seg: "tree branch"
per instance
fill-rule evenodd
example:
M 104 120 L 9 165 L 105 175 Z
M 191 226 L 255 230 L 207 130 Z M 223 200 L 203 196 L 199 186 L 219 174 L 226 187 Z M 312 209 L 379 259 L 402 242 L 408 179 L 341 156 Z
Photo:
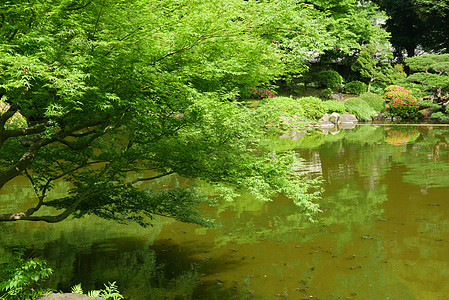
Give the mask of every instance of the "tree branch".
M 89 1 L 85 4 L 77 7 L 70 8 L 68 7 L 63 10 L 69 11 L 73 11 L 82 9 L 86 7 L 92 3 L 94 1 Z
M 19 161 L 12 166 L 6 171 L 0 174 L 0 189 L 9 181 L 15 177 L 21 174 L 24 170 L 30 166 L 33 161 L 35 156 L 39 149 L 45 146 L 58 140 L 59 139 L 63 139 L 77 131 L 92 126 L 101 124 L 105 121 L 93 121 L 86 124 L 81 124 L 74 127 L 67 131 L 62 130 L 57 134 L 50 138 L 41 138 L 38 140 L 30 143 L 30 145 L 28 149 L 19 160 Z
M 0 214 L 0 222 L 7 221 L 16 221 L 20 220 L 35 221 L 43 221 L 49 223 L 56 223 L 62 221 L 72 214 L 75 211 L 79 204 L 87 199 L 104 192 L 109 191 L 115 189 L 127 187 L 133 185 L 138 182 L 144 181 L 148 181 L 160 178 L 175 173 L 174 171 L 170 171 L 156 176 L 143 178 L 139 178 L 132 181 L 105 189 L 97 190 L 89 193 L 87 192 L 82 196 L 78 197 L 76 201 L 60 214 L 52 216 L 32 216 L 34 208 L 29 209 L 27 212 L 15 213 L 4 214 Z
M 155 60 L 153 63 L 154 64 L 166 58 L 191 49 L 202 42 L 208 39 L 215 37 L 216 36 L 203 36 L 194 42 L 190 45 L 179 49 L 171 52 L 167 53 L 161 57 Z

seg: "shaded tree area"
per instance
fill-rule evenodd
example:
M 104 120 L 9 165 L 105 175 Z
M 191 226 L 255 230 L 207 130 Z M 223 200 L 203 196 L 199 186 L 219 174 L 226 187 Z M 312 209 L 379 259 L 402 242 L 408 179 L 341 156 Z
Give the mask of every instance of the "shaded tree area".
M 416 55 L 416 50 L 419 48 L 426 51 L 445 52 L 449 51 L 449 43 L 447 38 L 449 35 L 449 1 L 416 0 L 418 1 L 405 0 L 394 1 L 386 0 L 376 0 L 374 1 L 390 17 L 386 22 L 386 28 L 391 34 L 391 43 L 395 49 L 395 56 L 402 60 L 404 57 L 404 51 L 408 58 Z
M 292 168 L 300 160 L 295 153 L 269 154 L 257 143 L 263 127 L 252 119 L 253 112 L 243 105 L 228 100 L 248 92 L 251 88 L 275 78 L 306 57 L 308 49 L 321 52 L 330 45 L 326 40 L 328 34 L 319 19 L 311 18 L 318 12 L 309 6 L 299 6 L 293 1 L 254 2 L 226 0 L 216 2 L 192 1 L 108 1 L 7 1 L 0 6 L 0 97 L 4 104 L 0 120 L 0 187 L 10 183 L 18 176 L 26 176 L 35 191 L 35 205 L 26 209 L 19 209 L 28 199 L 16 198 L 17 210 L 0 215 L 0 221 L 28 220 L 33 221 L 58 222 L 72 215 L 77 217 L 92 214 L 122 222 L 135 221 L 143 225 L 149 225 L 153 214 L 206 225 L 211 223 L 199 216 L 198 205 L 211 200 L 192 187 L 145 190 L 137 185 L 174 174 L 202 180 L 214 186 L 221 197 L 232 198 L 238 194 L 235 188 L 247 189 L 257 198 L 268 200 L 275 192 L 286 194 L 307 213 L 316 212 L 314 184 Z M 65 197 L 52 199 L 50 191 L 60 179 L 71 184 Z M 57 208 L 51 213 L 43 207 Z

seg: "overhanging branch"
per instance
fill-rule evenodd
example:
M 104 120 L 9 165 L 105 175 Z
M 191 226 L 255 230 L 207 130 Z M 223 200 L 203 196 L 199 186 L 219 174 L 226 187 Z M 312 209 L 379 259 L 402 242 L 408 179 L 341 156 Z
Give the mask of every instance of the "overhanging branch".
M 34 208 L 29 209 L 25 212 L 4 214 L 0 214 L 0 222 L 9 221 L 16 221 L 20 220 L 31 221 L 41 221 L 49 223 L 56 223 L 62 221 L 75 212 L 80 203 L 96 195 L 112 190 L 126 187 L 134 185 L 138 182 L 154 180 L 175 173 L 174 171 L 170 171 L 156 176 L 139 178 L 123 184 L 104 189 L 94 191 L 89 193 L 87 192 L 83 195 L 79 197 L 65 210 L 61 213 L 57 215 L 49 216 L 35 216 L 31 215 L 36 211 Z

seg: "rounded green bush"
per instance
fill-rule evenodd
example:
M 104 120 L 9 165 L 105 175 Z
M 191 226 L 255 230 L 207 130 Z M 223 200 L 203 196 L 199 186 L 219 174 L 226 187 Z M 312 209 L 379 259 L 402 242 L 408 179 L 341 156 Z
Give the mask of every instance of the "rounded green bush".
M 366 92 L 367 90 L 367 84 L 364 83 L 360 81 L 356 80 L 357 81 L 352 81 L 347 83 L 344 88 L 346 92 L 359 95 Z
M 305 97 L 298 99 L 298 100 L 304 112 L 303 116 L 307 119 L 309 119 L 316 120 L 320 118 L 327 112 L 327 108 L 325 104 L 321 99 L 314 97 Z
M 337 112 L 338 113 L 344 113 L 346 110 L 345 105 L 343 102 L 336 100 L 327 100 L 329 101 L 324 101 L 324 103 L 327 109 L 327 113 Z
M 376 111 L 366 102 L 363 100 L 357 97 L 358 98 L 352 98 L 347 100 L 345 103 L 346 110 L 350 113 L 355 115 L 360 119 L 366 121 L 373 119 L 371 118 L 377 115 Z
M 382 96 L 372 93 L 365 93 L 361 95 L 358 98 L 364 101 L 371 106 L 374 110 L 379 111 L 383 111 L 385 108 L 385 100 Z
M 336 88 L 337 86 L 342 84 L 343 80 L 342 76 L 337 72 L 333 70 L 324 70 L 326 71 L 321 71 L 315 74 L 314 77 L 314 83 L 316 84 L 320 87 L 332 88 Z

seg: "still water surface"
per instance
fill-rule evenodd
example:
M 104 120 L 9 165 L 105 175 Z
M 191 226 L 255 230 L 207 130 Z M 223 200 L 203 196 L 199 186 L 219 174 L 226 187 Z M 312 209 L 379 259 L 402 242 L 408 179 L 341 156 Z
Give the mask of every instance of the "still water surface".
M 298 208 L 282 196 L 269 203 L 259 202 L 248 196 L 207 209 L 207 216 L 216 219 L 221 226 L 212 230 L 160 218 L 153 228 L 144 229 L 134 225 L 122 225 L 92 217 L 55 224 L 28 223 L 0 224 L 0 256 L 7 248 L 23 245 L 36 255 L 46 258 L 56 273 L 48 282 L 53 288 L 69 291 L 71 286 L 82 282 L 84 290 L 99 288 L 107 281 L 117 281 L 119 288 L 128 299 L 423 299 L 449 299 L 449 184 L 449 131 L 448 127 L 375 126 L 360 126 L 334 135 L 307 136 L 297 141 L 275 138 L 265 140 L 274 151 L 295 149 L 305 160 L 301 168 L 312 176 L 322 176 L 325 191 L 320 204 L 323 212 L 317 216 L 315 223 L 306 222 Z M 0 197 L 0 206 L 5 208 L 12 197 L 32 193 L 24 180 L 9 186 Z M 185 180 L 175 177 L 158 183 L 173 186 L 187 184 Z

